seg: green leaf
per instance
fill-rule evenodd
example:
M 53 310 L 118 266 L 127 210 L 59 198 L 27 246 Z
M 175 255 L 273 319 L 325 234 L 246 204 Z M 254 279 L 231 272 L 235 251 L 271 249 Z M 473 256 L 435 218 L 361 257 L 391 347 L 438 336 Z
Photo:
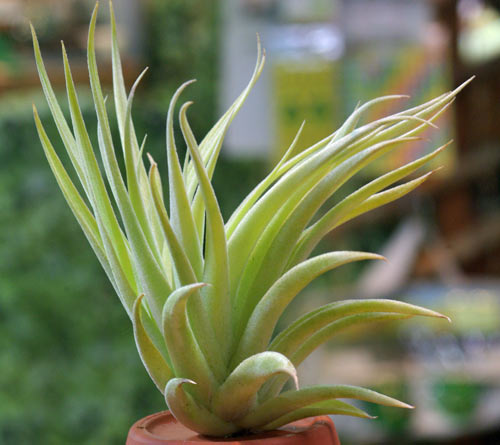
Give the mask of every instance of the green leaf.
M 91 246 L 99 260 L 112 284 L 116 286 L 115 279 L 112 272 L 111 267 L 106 256 L 96 220 L 90 211 L 71 180 L 63 165 L 53 147 L 48 137 L 42 124 L 35 106 L 33 104 L 33 110 L 36 128 L 47 160 L 59 186 L 67 202 Z
M 206 167 L 208 177 L 211 179 L 213 175 L 223 141 L 230 124 L 240 109 L 261 73 L 265 62 L 265 55 L 261 49 L 260 40 L 258 37 L 258 49 L 257 60 L 253 75 L 249 83 L 246 88 L 227 111 L 207 134 L 200 144 L 200 154 Z M 201 239 L 205 230 L 204 226 L 205 222 L 204 205 L 200 190 L 196 188 L 198 184 L 192 163 L 189 161 L 190 157 L 186 156 L 185 170 L 184 170 L 188 191 L 188 195 L 192 201 L 192 208 L 197 228 L 198 234 Z
M 155 255 L 161 252 L 164 242 L 161 236 L 161 230 L 149 188 L 147 172 L 141 158 L 142 152 L 146 138 L 144 137 L 141 147 L 139 147 L 132 119 L 128 122 L 129 130 L 125 129 L 127 118 L 127 99 L 118 42 L 116 21 L 111 0 L 109 4 L 110 11 L 111 33 L 111 47 L 113 82 L 113 93 L 117 120 L 123 148 L 126 156 L 125 142 L 132 146 L 128 149 L 131 152 L 134 166 L 134 175 L 137 179 L 137 186 L 130 190 L 131 198 L 134 208 L 138 208 L 140 212 L 143 206 L 146 216 L 140 214 L 139 217 L 142 227 L 146 226 L 145 221 L 149 221 L 149 230 L 144 230 L 150 245 L 156 244 L 158 246 Z M 130 173 L 127 170 L 127 179 L 129 180 Z M 142 206 L 138 205 L 141 200 Z M 150 230 L 151 236 L 147 235 Z
M 199 292 L 198 292 L 189 299 L 188 312 L 195 337 L 208 363 L 219 380 L 225 378 L 225 361 L 223 358 L 210 321 L 209 315 L 205 310 L 205 305 Z M 182 245 L 174 232 L 164 206 L 161 194 L 161 184 L 156 164 L 150 155 L 151 164 L 150 175 L 150 183 L 154 200 L 169 248 L 171 256 L 179 282 L 184 286 L 196 282 L 196 276 Z
M 294 365 L 298 366 L 306 358 L 318 347 L 330 339 L 336 334 L 342 330 L 354 327 L 360 324 L 376 322 L 400 320 L 411 318 L 413 315 L 385 312 L 368 312 L 344 317 L 327 325 L 309 337 L 290 357 Z
M 195 283 L 196 281 L 196 276 L 187 256 L 171 225 L 167 212 L 165 208 L 162 194 L 161 181 L 156 163 L 150 155 L 151 166 L 149 175 L 152 194 L 156 209 L 158 213 L 165 238 L 167 242 L 171 257 L 175 267 L 175 271 L 179 281 L 182 286 Z
M 169 409 L 178 421 L 188 428 L 200 434 L 211 436 L 226 436 L 236 432 L 238 429 L 235 425 L 225 422 L 201 405 L 196 402 L 183 388 L 184 384 L 196 385 L 196 382 L 188 379 L 178 378 L 174 378 L 169 381 L 165 389 L 165 398 Z
M 381 299 L 370 299 L 366 300 L 346 300 L 329 304 L 321 307 L 301 317 L 280 333 L 273 341 L 268 348 L 289 356 L 295 352 L 300 345 L 317 332 L 324 327 L 341 318 L 357 314 L 380 312 L 414 316 L 422 316 L 449 319 L 445 316 L 437 312 L 424 308 L 395 300 Z
M 266 431 L 266 430 L 271 431 L 300 419 L 325 415 L 345 415 L 355 417 L 370 419 L 374 419 L 376 417 L 371 416 L 365 412 L 345 402 L 337 400 L 329 400 L 316 403 L 303 408 L 300 408 L 265 425 L 259 429 Z
M 267 351 L 252 356 L 242 361 L 234 370 L 220 387 L 215 396 L 212 404 L 214 412 L 220 417 L 227 421 L 232 421 L 245 415 L 255 404 L 257 400 L 257 392 L 264 383 L 272 377 L 279 374 L 285 374 L 294 380 L 296 388 L 298 388 L 298 382 L 296 370 L 288 358 L 281 354 Z
M 224 355 L 228 355 L 231 336 L 231 306 L 229 294 L 229 271 L 226 238 L 224 223 L 217 199 L 201 157 L 193 134 L 187 119 L 186 112 L 191 103 L 186 103 L 180 109 L 180 124 L 198 179 L 205 206 L 207 224 L 205 242 L 205 259 L 203 280 L 211 285 L 206 291 L 207 308 L 219 344 Z
M 308 187 L 305 193 L 299 186 L 283 204 L 261 235 L 252 252 L 240 282 L 236 299 L 237 305 L 244 301 L 243 313 L 249 313 L 269 287 L 283 272 L 295 245 L 302 231 L 320 208 L 332 194 L 336 191 L 351 177 L 369 163 L 393 149 L 395 145 L 412 140 L 406 138 L 386 141 L 376 144 L 349 158 L 335 167 L 316 185 L 312 188 Z
M 286 308 L 299 292 L 317 277 L 340 266 L 351 262 L 370 259 L 384 259 L 380 255 L 362 252 L 331 252 L 310 259 L 293 268 L 275 282 L 256 306 L 249 320 L 236 353 L 232 361 L 233 367 L 244 358 L 266 349 L 278 320 Z
M 96 218 L 100 233 L 102 233 L 103 248 L 111 269 L 112 279 L 113 286 L 119 297 L 121 302 L 130 318 L 132 319 L 133 315 L 133 306 L 137 296 L 120 263 L 115 250 L 105 230 L 103 220 L 97 212 Z
M 379 204 L 371 207 L 368 205 L 361 204 L 377 192 L 409 175 L 437 156 L 448 144 L 446 144 L 433 152 L 386 174 L 372 181 L 354 192 L 345 198 L 331 209 L 311 226 L 306 229 L 301 235 L 287 265 L 287 269 L 308 257 L 313 250 L 325 235 L 346 220 L 351 219 L 374 208 L 378 207 L 402 196 L 415 188 L 427 179 L 428 175 L 425 175 L 397 189 L 398 191 L 394 193 L 394 198 L 390 200 L 384 199 L 377 199 L 368 202 L 372 204 Z M 388 194 L 383 195 L 387 198 Z
M 43 91 L 45 96 L 55 123 L 71 162 L 84 189 L 88 195 L 89 191 L 88 181 L 85 175 L 83 166 L 81 156 L 77 147 L 75 139 L 60 107 L 54 92 L 45 68 L 35 30 L 31 23 L 30 25 L 36 64 Z
M 410 115 L 422 118 L 426 118 L 431 122 L 435 121 L 449 106 L 453 101 L 457 94 L 471 82 L 474 78 L 474 76 L 461 84 L 453 91 L 446 93 L 423 104 L 396 114 L 393 116 Z M 366 137 L 372 142 L 378 142 L 385 139 L 395 137 L 395 135 L 414 136 L 424 130 L 428 125 L 422 124 L 415 127 L 412 121 L 402 121 L 383 128 L 373 137 Z
M 391 321 L 404 320 L 412 317 L 412 315 L 394 313 L 376 312 L 352 315 L 344 317 L 334 321 L 313 334 L 302 343 L 289 357 L 296 368 L 319 346 L 329 340 L 335 335 L 350 328 L 366 323 Z M 267 400 L 276 395 L 280 392 L 286 382 L 281 376 L 277 376 L 271 381 L 263 387 L 259 394 L 259 400 Z M 272 349 L 271 345 L 268 349 Z
M 414 117 L 399 116 L 398 118 L 388 117 L 364 126 L 315 153 L 296 166 L 280 178 L 252 208 L 244 217 L 229 239 L 228 244 L 229 260 L 231 265 L 230 274 L 230 290 L 233 295 L 238 288 L 241 277 L 250 254 L 259 238 L 271 221 L 284 205 L 289 210 L 318 183 L 327 175 L 334 164 L 349 157 L 349 147 L 359 139 L 378 127 L 399 120 L 409 119 L 422 120 Z M 244 285 L 242 289 L 246 292 L 248 288 Z M 237 301 L 235 305 L 240 306 L 241 301 Z M 244 300 L 244 296 L 242 295 L 237 299 Z M 236 308 L 237 312 L 241 312 L 241 308 Z
M 319 346 L 329 340 L 338 333 L 353 327 L 366 323 L 404 320 L 413 316 L 411 315 L 382 312 L 370 312 L 372 313 L 357 314 L 344 317 L 334 321 L 313 334 L 302 343 L 289 357 L 294 366 L 298 366 Z M 271 381 L 264 385 L 259 394 L 259 400 L 267 400 L 279 394 L 286 382 L 281 376 L 277 376 Z M 273 348 L 270 345 L 269 349 Z
M 339 398 L 345 398 L 356 399 L 388 406 L 402 408 L 413 408 L 412 406 L 392 398 L 368 389 L 346 385 L 335 385 L 329 386 L 323 385 L 319 385 L 296 390 L 288 391 L 261 404 L 253 411 L 237 422 L 240 427 L 252 429 L 257 429 L 286 415 L 294 411 L 316 403 Z
M 97 12 L 97 5 L 93 13 L 88 35 L 88 61 L 90 82 L 98 119 L 98 140 L 107 176 L 117 204 L 121 214 L 132 249 L 133 258 L 141 284 L 142 289 L 145 294 L 154 319 L 159 324 L 161 320 L 161 311 L 166 297 L 171 291 L 170 286 L 157 260 L 154 256 L 137 219 L 124 183 L 115 154 L 108 118 L 98 74 L 94 41 Z
M 207 134 L 200 144 L 200 153 L 210 179 L 212 178 L 216 163 L 219 155 L 223 140 L 231 123 L 241 108 L 253 87 L 259 78 L 264 66 L 265 60 L 265 54 L 261 47 L 260 39 L 257 35 L 257 58 L 255 67 L 251 78 L 245 89 L 240 94 L 231 106 L 218 121 Z M 187 157 L 184 169 L 184 173 L 186 181 L 189 199 L 193 199 L 198 184 L 196 175 L 193 164 L 189 162 L 189 157 Z M 197 202 L 201 202 L 201 196 L 198 196 Z
M 295 148 L 303 128 L 304 124 L 303 122 L 295 138 L 286 153 L 273 170 L 245 199 L 235 211 L 228 222 L 227 227 L 228 236 L 232 234 L 238 224 L 251 207 L 270 185 L 295 165 L 302 160 L 321 149 L 330 143 L 339 139 L 354 129 L 362 113 L 371 107 L 385 101 L 409 97 L 402 95 L 392 95 L 378 98 L 371 101 L 356 109 L 339 130 L 336 131 L 331 135 L 317 143 L 307 149 L 300 152 L 289 161 L 289 159 Z
M 187 85 L 194 81 L 189 81 L 179 87 L 172 98 L 170 104 L 167 117 L 167 151 L 169 182 L 170 200 L 170 217 L 172 226 L 188 257 L 198 280 L 202 280 L 203 265 L 203 261 L 201 249 L 201 239 L 198 234 L 184 182 L 183 177 L 175 144 L 173 123 L 174 109 L 177 101 L 180 95 Z
M 133 330 L 137 348 L 142 361 L 148 373 L 155 384 L 162 394 L 164 393 L 165 387 L 168 381 L 174 377 L 173 373 L 161 354 L 151 341 L 144 328 L 141 318 L 141 312 L 143 295 L 140 295 L 136 300 L 133 310 Z
M 391 188 L 383 192 L 374 195 L 367 199 L 362 203 L 350 212 L 348 212 L 335 224 L 334 228 L 352 219 L 373 209 L 377 208 L 401 198 L 415 189 L 428 179 L 435 171 L 431 171 L 413 180 L 396 187 Z
M 122 232 L 114 211 L 92 147 L 90 139 L 83 119 L 70 69 L 68 60 L 64 45 L 62 45 L 63 58 L 65 74 L 66 86 L 72 122 L 76 136 L 76 140 L 85 174 L 88 180 L 88 187 L 87 194 L 94 210 L 95 214 L 102 218 L 103 224 L 99 226 L 102 238 L 109 236 L 117 253 L 117 257 L 130 285 L 134 291 L 135 296 L 137 293 L 137 287 L 128 250 L 128 243 Z
M 141 163 L 137 158 L 138 154 L 133 147 L 132 142 L 135 137 L 132 131 L 132 119 L 131 114 L 134 95 L 139 82 L 146 73 L 146 68 L 139 76 L 133 85 L 127 103 L 123 141 L 123 149 L 125 157 L 125 162 L 128 192 L 130 197 L 131 204 L 149 246 L 157 262 L 161 263 L 160 258 L 160 244 L 163 244 L 164 240 L 155 237 L 154 227 L 148 217 L 145 206 L 146 202 L 142 193 L 139 178 L 137 174 L 137 165 Z
M 162 319 L 163 333 L 174 370 L 175 374 L 184 378 L 193 379 L 199 384 L 194 390 L 197 396 L 203 400 L 204 404 L 208 404 L 215 390 L 216 381 L 194 336 L 188 318 L 186 307 L 188 299 L 195 292 L 207 284 L 201 283 L 196 283 L 179 288 L 171 294 L 164 305 Z
M 265 179 L 261 181 L 243 201 L 233 213 L 226 226 L 227 237 L 229 237 L 241 220 L 248 212 L 255 203 L 275 180 L 276 180 L 289 170 L 294 164 L 288 162 L 288 168 L 282 168 L 288 160 L 289 156 L 293 153 L 301 134 L 305 124 L 305 122 L 303 122 L 290 146 L 283 157 Z M 330 138 L 324 141 L 325 146 L 329 142 Z
M 333 142 L 345 136 L 351 132 L 355 129 L 363 113 L 364 113 L 371 108 L 381 103 L 393 100 L 398 100 L 403 98 L 407 98 L 410 96 L 402 95 L 388 95 L 386 96 L 378 97 L 366 103 L 361 106 L 356 108 L 352 114 L 348 117 L 344 123 L 335 134 L 332 140 Z M 403 114 L 408 115 L 408 113 L 400 113 Z
M 124 128 L 126 119 L 127 97 L 123 75 L 121 60 L 119 49 L 117 33 L 117 29 L 114 11 L 112 4 L 112 0 L 109 3 L 111 30 L 111 49 L 112 63 L 113 85 L 113 97 L 114 97 L 116 113 L 119 130 L 122 140 L 124 139 L 125 132 Z

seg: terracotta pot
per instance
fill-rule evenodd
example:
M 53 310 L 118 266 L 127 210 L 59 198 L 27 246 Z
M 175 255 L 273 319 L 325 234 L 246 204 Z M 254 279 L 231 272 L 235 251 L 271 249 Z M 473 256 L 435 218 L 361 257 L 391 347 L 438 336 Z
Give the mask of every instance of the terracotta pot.
M 130 429 L 127 440 L 126 445 L 172 445 L 181 444 L 185 445 L 194 444 L 198 445 L 203 444 L 223 443 L 236 445 L 240 444 L 287 445 L 305 445 L 309 444 L 326 445 L 340 445 L 338 437 L 332 420 L 327 416 L 322 416 L 305 419 L 292 423 L 277 430 L 256 435 L 227 438 L 209 438 L 195 433 L 176 421 L 169 411 L 164 411 L 144 418 L 136 422 Z

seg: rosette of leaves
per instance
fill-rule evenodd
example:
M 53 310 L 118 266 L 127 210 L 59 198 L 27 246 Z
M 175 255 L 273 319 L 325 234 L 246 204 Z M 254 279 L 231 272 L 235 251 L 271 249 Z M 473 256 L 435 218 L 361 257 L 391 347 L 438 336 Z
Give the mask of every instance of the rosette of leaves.
M 245 90 L 199 143 L 193 135 L 187 117 L 190 101 L 180 107 L 179 121 L 188 151 L 182 163 L 178 157 L 173 129 L 175 105 L 189 82 L 182 85 L 172 97 L 167 117 L 166 143 L 168 178 L 168 202 L 164 194 L 159 168 L 150 155 L 148 171 L 143 160 L 145 138 L 139 143 L 132 119 L 132 102 L 141 74 L 127 96 L 122 74 L 114 16 L 111 8 L 113 87 L 114 106 L 120 132 L 120 141 L 112 139 L 106 102 L 99 79 L 94 44 L 97 6 L 91 20 L 88 39 L 88 61 L 90 84 L 98 121 L 98 148 L 93 147 L 83 119 L 64 46 L 63 55 L 71 122 L 66 122 L 46 73 L 34 29 L 33 36 L 36 62 L 45 95 L 79 185 L 75 184 L 61 162 L 34 108 L 35 122 L 48 162 L 65 197 L 132 322 L 137 348 L 146 369 L 165 399 L 169 409 L 180 422 L 198 433 L 214 436 L 273 429 L 297 419 L 320 414 L 340 414 L 370 418 L 368 414 L 340 399 L 357 399 L 394 407 L 411 408 L 408 404 L 367 389 L 342 384 L 298 388 L 296 367 L 314 350 L 337 333 L 355 325 L 422 316 L 447 318 L 428 309 L 388 299 L 336 301 L 305 314 L 272 339 L 277 320 L 296 295 L 317 276 L 350 262 L 382 258 L 369 252 L 336 251 L 310 257 L 314 248 L 327 233 L 358 216 L 409 193 L 429 177 L 430 172 L 405 180 L 443 150 L 439 149 L 375 179 L 340 200 L 317 216 L 324 203 L 345 183 L 363 167 L 406 142 L 412 141 L 448 108 L 461 87 L 414 108 L 358 127 L 358 122 L 366 110 L 382 102 L 394 100 L 402 96 L 381 97 L 358 107 L 336 132 L 301 152 L 295 151 L 300 132 L 275 168 L 259 183 L 225 222 L 222 217 L 211 181 L 226 131 L 261 73 L 266 56 L 259 46 L 255 70 Z M 296 389 L 283 390 L 290 378 Z

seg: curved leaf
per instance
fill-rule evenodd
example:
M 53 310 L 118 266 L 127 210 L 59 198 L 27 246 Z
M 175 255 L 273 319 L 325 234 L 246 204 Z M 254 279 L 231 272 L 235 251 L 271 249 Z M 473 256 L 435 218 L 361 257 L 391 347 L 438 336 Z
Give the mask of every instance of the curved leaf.
M 36 65 L 43 91 L 53 118 L 64 145 L 79 179 L 85 191 L 89 194 L 90 191 L 87 177 L 86 177 L 82 162 L 81 155 L 77 146 L 75 138 L 66 120 L 58 102 L 47 73 L 44 64 L 35 30 L 30 21 L 30 28 L 32 36 L 33 45 Z
M 88 186 L 86 190 L 87 195 L 95 213 L 100 215 L 104 223 L 99 228 L 101 232 L 101 237 L 108 235 L 113 242 L 113 245 L 117 252 L 117 256 L 126 276 L 133 289 L 137 290 L 137 286 L 134 275 L 128 248 L 128 243 L 120 227 L 114 211 L 90 141 L 79 105 L 64 45 L 62 45 L 63 59 L 67 93 L 70 109 L 71 118 L 76 136 L 77 147 L 83 170 L 88 182 Z
M 334 321 L 313 334 L 297 347 L 290 355 L 290 359 L 295 366 L 299 366 L 314 350 L 337 334 L 352 327 L 365 323 L 404 320 L 412 317 L 412 315 L 400 314 L 381 312 L 369 312 L 371 313 L 358 314 L 347 316 Z M 278 376 L 264 385 L 259 393 L 259 400 L 265 401 L 279 394 L 288 379 Z
M 396 95 L 378 98 L 373 100 L 356 109 L 345 122 L 340 129 L 307 149 L 302 151 L 291 159 L 289 159 L 295 147 L 302 130 L 304 123 L 301 126 L 295 138 L 286 153 L 273 170 L 247 197 L 233 213 L 227 224 L 227 229 L 228 237 L 231 235 L 241 220 L 269 186 L 299 162 L 329 144 L 341 138 L 354 129 L 362 113 L 366 111 L 368 108 L 385 101 L 403 98 L 408 96 Z
M 150 155 L 151 166 L 149 174 L 149 179 L 154 203 L 159 216 L 164 236 L 167 242 L 178 279 L 182 286 L 195 283 L 196 281 L 196 276 L 187 256 L 171 225 L 167 212 L 165 208 L 162 194 L 161 181 L 156 163 Z
M 208 410 L 196 402 L 183 388 L 184 384 L 197 385 L 194 381 L 188 379 L 174 378 L 167 383 L 165 390 L 165 399 L 170 410 L 176 419 L 185 426 L 198 433 L 210 436 L 226 436 L 238 431 L 237 427 L 220 419 Z
M 297 294 L 315 278 L 332 269 L 351 262 L 370 259 L 384 259 L 380 255 L 362 252 L 345 252 L 332 252 L 314 257 L 294 267 L 274 283 L 255 308 L 249 320 L 237 350 L 232 361 L 233 367 L 244 358 L 266 349 L 277 322 L 285 309 Z
M 273 430 L 295 421 L 309 417 L 327 415 L 343 415 L 371 419 L 376 418 L 359 409 L 345 402 L 337 400 L 328 400 L 326 401 L 316 403 L 303 408 L 300 408 L 269 423 L 260 428 L 262 430 Z
M 248 315 L 269 287 L 283 272 L 296 243 L 305 227 L 324 203 L 350 178 L 356 173 L 371 162 L 394 148 L 397 144 L 410 141 L 415 139 L 401 138 L 382 142 L 366 149 L 359 153 L 350 157 L 336 166 L 312 188 L 306 186 L 306 195 L 299 186 L 282 205 L 263 232 L 256 244 L 250 256 L 240 281 L 235 301 L 236 306 L 243 305 L 242 313 Z M 247 320 L 243 319 L 239 322 L 240 326 Z
M 257 53 L 256 64 L 250 80 L 246 87 L 229 108 L 206 135 L 200 144 L 200 153 L 207 170 L 209 178 L 212 177 L 224 137 L 231 123 L 241 108 L 253 87 L 257 81 L 261 74 L 265 63 L 265 51 L 262 49 L 259 36 L 257 34 Z M 189 162 L 189 156 L 185 160 L 184 173 L 189 198 L 193 199 L 198 184 L 193 164 Z M 193 200 L 201 203 L 201 197 L 199 196 Z M 197 214 L 195 207 L 197 203 L 193 203 L 193 212 Z
M 206 225 L 204 265 L 203 280 L 211 285 L 206 291 L 207 308 L 217 340 L 224 355 L 228 354 L 231 335 L 231 304 L 229 294 L 229 270 L 225 230 L 224 223 L 217 199 L 201 157 L 197 144 L 187 119 L 186 112 L 191 103 L 188 102 L 181 107 L 180 114 L 180 124 L 197 176 L 206 211 Z
M 158 261 L 154 256 L 137 219 L 124 183 L 116 157 L 108 118 L 98 74 L 94 40 L 98 6 L 96 5 L 92 17 L 89 29 L 87 51 L 90 83 L 98 120 L 98 139 L 104 166 L 112 191 L 121 214 L 132 249 L 131 250 L 139 279 L 153 316 L 158 324 L 161 319 L 161 309 L 166 297 L 171 289 Z M 70 88 L 75 88 L 70 81 Z
M 305 124 L 303 121 L 293 141 L 282 158 L 269 174 L 258 184 L 242 202 L 233 213 L 226 225 L 227 236 L 229 237 L 233 232 L 241 220 L 272 183 L 293 167 L 298 160 L 294 163 L 287 162 L 290 155 L 294 151 Z M 331 136 L 321 141 L 325 145 L 331 140 Z M 282 168 L 286 163 L 286 167 Z
M 146 206 L 147 201 L 142 190 L 138 174 L 141 170 L 137 168 L 141 161 L 139 161 L 137 148 L 134 144 L 133 141 L 137 144 L 133 130 L 132 115 L 131 117 L 134 95 L 139 83 L 147 71 L 147 67 L 138 77 L 132 86 L 127 103 L 125 116 L 124 135 L 122 140 L 125 162 L 127 185 L 128 194 L 137 219 L 143 231 L 149 246 L 157 261 L 161 264 L 161 244 L 164 240 L 157 235 L 155 227 L 148 216 Z
M 130 131 L 125 130 L 126 122 L 126 117 L 127 99 L 118 42 L 117 27 L 112 2 L 111 0 L 109 3 L 109 9 L 111 28 L 111 46 L 113 85 L 113 95 L 115 104 L 116 116 L 121 140 L 124 141 L 127 134 L 131 145 L 132 157 L 134 160 L 134 167 L 137 184 L 138 193 L 131 191 L 131 198 L 135 208 L 140 204 L 136 201 L 140 199 L 143 204 L 151 233 L 150 239 L 154 239 L 160 254 L 164 243 L 161 234 L 160 222 L 156 216 L 155 208 L 148 184 L 148 178 L 145 166 L 141 156 L 146 137 L 145 136 L 140 147 L 139 145 L 132 120 L 129 123 Z
M 423 120 L 412 116 L 400 116 L 396 117 L 388 117 L 364 126 L 328 145 L 323 149 L 307 158 L 280 178 L 252 208 L 245 216 L 231 236 L 228 241 L 229 260 L 231 265 L 230 274 L 230 290 L 233 295 L 238 292 L 235 303 L 237 315 L 241 316 L 246 311 L 240 307 L 246 299 L 249 290 L 248 283 L 241 285 L 242 275 L 245 270 L 246 280 L 253 280 L 254 273 L 248 272 L 247 264 L 253 264 L 250 255 L 261 236 L 266 230 L 271 234 L 282 224 L 281 218 L 287 218 L 287 212 L 292 211 L 302 198 L 328 174 L 333 165 L 349 158 L 350 152 L 349 148 L 353 143 L 373 130 L 390 122 L 408 119 Z M 377 146 L 371 147 L 368 151 L 370 155 L 394 141 L 387 141 Z M 273 228 L 266 228 L 274 218 Z M 237 327 L 240 323 L 239 318 L 235 323 Z M 275 218 L 276 214 L 281 214 L 279 219 Z M 262 295 L 257 292 L 258 298 Z
M 151 163 L 150 176 L 150 184 L 154 201 L 170 251 L 170 253 L 178 279 L 183 287 L 196 282 L 196 276 L 189 260 L 170 223 L 163 201 L 161 193 L 161 183 L 156 164 L 150 156 Z M 217 344 L 208 315 L 205 311 L 200 292 L 196 292 L 189 300 L 188 311 L 190 323 L 194 330 L 195 338 L 211 368 L 216 374 L 219 379 L 224 378 L 225 364 Z
M 373 209 L 377 208 L 394 201 L 408 194 L 426 181 L 431 175 L 435 173 L 436 169 L 402 185 L 390 188 L 382 192 L 374 194 L 350 211 L 346 211 L 342 217 L 333 225 L 332 230 L 350 220 Z
M 203 262 L 201 247 L 201 239 L 198 234 L 185 185 L 175 143 L 173 122 L 175 105 L 183 90 L 194 81 L 188 81 L 181 85 L 177 90 L 173 96 L 170 103 L 167 116 L 167 128 L 166 132 L 169 188 L 170 196 L 170 217 L 172 226 L 188 257 L 198 280 L 202 280 Z
M 168 381 L 175 376 L 161 354 L 151 341 L 144 328 L 141 317 L 142 300 L 144 295 L 140 295 L 136 300 L 133 309 L 133 330 L 137 348 L 142 361 L 148 373 L 155 384 L 162 394 Z
M 240 427 L 251 429 L 257 429 L 284 416 L 297 410 L 319 402 L 335 399 L 342 398 L 356 399 L 387 406 L 402 408 L 413 408 L 412 406 L 392 398 L 368 389 L 347 385 L 333 385 L 331 386 L 321 385 L 299 389 L 298 391 L 293 390 L 285 392 L 276 397 L 264 402 L 242 419 L 238 420 L 237 423 Z
M 434 311 L 418 306 L 394 300 L 382 299 L 368 299 L 364 300 L 346 300 L 329 304 L 321 307 L 301 317 L 280 333 L 273 341 L 268 348 L 289 356 L 304 342 L 322 328 L 343 317 L 359 314 L 368 313 L 380 313 L 380 312 L 414 316 L 423 316 L 450 319 L 446 316 Z
M 313 334 L 292 354 L 290 358 L 295 365 L 297 366 L 306 358 L 318 347 L 327 341 L 342 330 L 366 323 L 401 320 L 411 318 L 413 315 L 405 314 L 378 312 L 373 312 L 371 313 L 363 313 L 344 317 L 329 324 Z
M 413 317 L 412 315 L 393 313 L 386 313 L 373 312 L 358 314 L 343 317 L 328 324 L 318 331 L 313 334 L 298 346 L 289 356 L 290 359 L 295 366 L 299 366 L 317 347 L 329 340 L 335 335 L 343 331 L 361 324 L 368 323 L 402 320 Z M 278 375 L 262 388 L 259 394 L 259 400 L 267 400 L 277 395 L 282 389 L 287 380 Z
M 290 258 L 287 269 L 308 257 L 314 248 L 325 235 L 343 222 L 347 220 L 346 216 L 352 212 L 358 215 L 366 212 L 376 207 L 366 206 L 366 210 L 363 210 L 364 202 L 376 193 L 407 176 L 415 171 L 437 156 L 448 144 L 446 144 L 431 153 L 403 166 L 372 181 L 354 192 L 345 198 L 331 209 L 316 222 L 305 230 L 300 236 L 299 240 Z M 427 179 L 427 174 L 422 177 L 408 183 L 407 187 L 401 186 L 395 196 L 392 200 L 402 196 L 404 191 L 407 193 L 415 188 Z M 386 199 L 376 201 L 380 206 L 390 201 Z M 354 216 L 350 216 L 348 219 L 354 218 Z M 386 194 L 386 198 L 390 195 Z
M 175 374 L 184 378 L 193 379 L 199 384 L 194 390 L 202 399 L 206 405 L 210 399 L 215 389 L 216 383 L 215 379 L 199 346 L 193 334 L 188 318 L 186 308 L 188 298 L 195 292 L 206 285 L 205 283 L 196 283 L 179 288 L 170 295 L 164 305 L 162 319 L 163 333 L 171 359 Z
M 257 354 L 250 357 L 240 363 L 229 376 L 216 393 L 212 405 L 215 413 L 224 420 L 231 421 L 239 418 L 246 414 L 255 404 L 257 399 L 256 395 L 261 386 L 271 377 L 280 374 L 285 374 L 293 379 L 297 388 L 298 386 L 297 374 L 295 368 L 287 357 L 281 354 L 267 351 Z
M 66 200 L 83 231 L 106 272 L 108 276 L 113 281 L 113 276 L 104 251 L 98 227 L 95 218 L 88 208 L 85 202 L 74 185 L 52 145 L 48 137 L 42 124 L 35 106 L 33 104 L 33 110 L 36 127 L 45 155 L 58 184 Z

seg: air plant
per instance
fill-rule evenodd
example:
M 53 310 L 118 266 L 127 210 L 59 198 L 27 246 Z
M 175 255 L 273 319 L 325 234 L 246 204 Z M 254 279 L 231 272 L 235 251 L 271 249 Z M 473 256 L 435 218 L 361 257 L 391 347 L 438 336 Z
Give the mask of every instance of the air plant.
M 62 49 L 71 125 L 65 119 L 46 73 L 35 31 L 32 27 L 36 63 L 47 102 L 80 185 L 76 186 L 59 158 L 34 108 L 35 122 L 45 155 L 65 198 L 113 286 L 132 323 L 135 340 L 143 364 L 177 420 L 198 433 L 216 436 L 273 429 L 294 420 L 318 414 L 339 414 L 370 418 L 369 414 L 339 399 L 356 399 L 405 409 L 412 406 L 368 389 L 345 385 L 325 385 L 299 388 L 296 367 L 320 345 L 351 326 L 422 316 L 447 318 L 431 310 L 389 299 L 335 301 L 305 314 L 273 338 L 273 332 L 282 313 L 299 292 L 319 275 L 350 262 L 383 258 L 373 253 L 346 251 L 330 252 L 309 258 L 323 236 L 361 214 L 402 197 L 424 182 L 432 172 L 401 182 L 439 154 L 444 147 L 372 180 L 320 213 L 321 207 L 341 186 L 366 165 L 403 144 L 415 139 L 447 109 L 464 85 L 421 105 L 358 127 L 359 120 L 369 107 L 404 96 L 384 96 L 357 107 L 337 131 L 305 150 L 296 150 L 302 127 L 279 163 L 250 193 L 227 220 L 223 220 L 211 181 L 225 134 L 263 69 L 265 57 L 259 42 L 256 67 L 246 89 L 198 144 L 187 118 L 190 101 L 181 105 L 178 119 L 188 151 L 181 166 L 173 131 L 175 105 L 190 82 L 184 83 L 175 93 L 168 108 L 166 139 L 168 178 L 168 201 L 164 196 L 159 167 L 149 154 L 149 173 L 143 160 L 145 138 L 139 144 L 132 117 L 132 102 L 142 72 L 127 96 L 121 67 L 114 14 L 111 6 L 113 92 L 114 106 L 120 134 L 119 142 L 112 138 L 106 100 L 99 79 L 94 42 L 97 5 L 91 19 L 88 40 L 88 64 L 91 90 L 98 120 L 98 152 L 94 149 L 83 118 L 64 45 Z M 122 175 L 118 160 L 122 155 L 125 169 Z M 296 388 L 285 389 L 290 380 Z

